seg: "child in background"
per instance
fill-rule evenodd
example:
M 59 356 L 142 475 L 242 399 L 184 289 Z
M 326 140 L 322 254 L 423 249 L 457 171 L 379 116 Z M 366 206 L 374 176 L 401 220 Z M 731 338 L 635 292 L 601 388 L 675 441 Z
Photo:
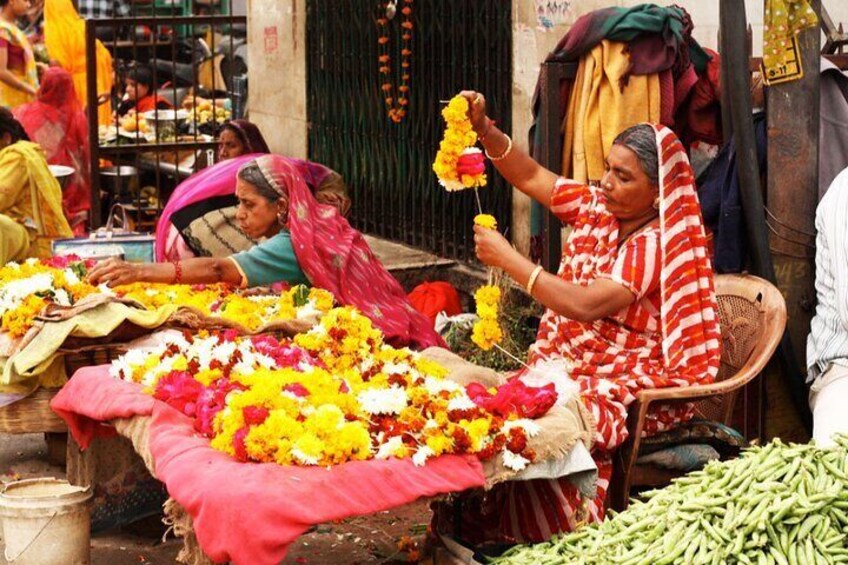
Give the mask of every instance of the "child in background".
M 157 109 L 170 109 L 174 106 L 166 99 L 161 97 L 156 94 L 151 70 L 146 66 L 137 66 L 130 71 L 125 79 L 125 95 L 118 111 L 119 116 L 123 116 L 131 112 L 139 114 Z

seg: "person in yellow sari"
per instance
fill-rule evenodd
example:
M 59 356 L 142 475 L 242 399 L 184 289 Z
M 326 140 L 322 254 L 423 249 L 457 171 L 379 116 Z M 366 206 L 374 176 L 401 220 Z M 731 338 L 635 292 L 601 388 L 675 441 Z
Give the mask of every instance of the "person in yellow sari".
M 33 51 L 29 41 L 23 31 L 18 28 L 17 19 L 27 14 L 31 6 L 30 0 L 0 0 L 0 107 L 7 108 L 13 108 L 33 100 L 38 88 L 37 68 Z
M 85 35 L 85 20 L 81 18 L 70 0 L 46 0 L 44 12 L 45 22 L 45 43 L 50 59 L 66 70 L 72 75 L 77 98 L 84 109 L 88 105 L 87 96 Z M 112 113 L 110 93 L 113 85 L 113 62 L 111 54 L 98 39 L 96 45 L 97 91 L 98 99 L 105 100 L 98 108 L 98 121 L 101 125 L 109 123 Z
M 23 128 L 8 109 L 0 108 L 0 265 L 13 261 L 19 261 L 30 257 L 49 258 L 51 254 L 51 241 L 57 238 L 72 237 L 72 232 L 62 209 L 62 192 L 58 182 L 51 173 L 42 150 L 37 144 L 30 142 Z

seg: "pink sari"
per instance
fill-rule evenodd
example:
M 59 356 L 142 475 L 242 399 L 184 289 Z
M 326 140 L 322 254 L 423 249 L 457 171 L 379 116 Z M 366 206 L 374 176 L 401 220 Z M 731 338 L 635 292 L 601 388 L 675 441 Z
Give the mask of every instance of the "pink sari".
M 289 229 L 298 263 L 313 285 L 331 291 L 339 303 L 356 307 L 372 320 L 392 344 L 422 348 L 446 345 L 434 330 L 430 321 L 412 306 L 399 282 L 390 275 L 374 255 L 361 233 L 351 227 L 335 207 L 317 202 L 296 165 L 284 157 L 269 155 L 255 159 L 264 176 L 280 195 L 289 199 Z

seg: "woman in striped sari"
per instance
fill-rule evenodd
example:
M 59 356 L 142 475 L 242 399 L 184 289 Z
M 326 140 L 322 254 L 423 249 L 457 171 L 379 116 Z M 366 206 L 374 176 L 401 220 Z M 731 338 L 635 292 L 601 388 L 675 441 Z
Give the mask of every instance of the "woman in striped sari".
M 484 98 L 478 93 L 464 92 L 470 103 L 469 117 L 494 166 L 513 185 L 551 210 L 560 220 L 572 227 L 558 273 L 548 273 L 515 250 L 499 232 L 475 226 L 476 253 L 483 264 L 502 269 L 547 308 L 527 361 L 530 368 L 554 360 L 563 361 L 568 371 L 552 378 L 576 381 L 582 400 L 597 422 L 592 453 L 599 470 L 596 497 L 585 501 L 567 479 L 513 482 L 464 507 L 462 532 L 473 535 L 472 543 L 541 541 L 559 532 L 573 530 L 581 520 L 602 521 L 606 494 L 612 469 L 612 453 L 627 437 L 627 409 L 641 389 L 709 383 L 716 377 L 719 363 L 720 336 L 711 267 L 691 167 L 677 136 L 662 126 L 639 124 L 624 131 L 613 141 L 606 160 L 606 172 L 599 186 L 589 186 L 559 177 L 513 147 L 512 142 L 486 115 Z M 651 413 L 647 433 L 658 433 L 692 416 L 687 407 L 663 407 Z

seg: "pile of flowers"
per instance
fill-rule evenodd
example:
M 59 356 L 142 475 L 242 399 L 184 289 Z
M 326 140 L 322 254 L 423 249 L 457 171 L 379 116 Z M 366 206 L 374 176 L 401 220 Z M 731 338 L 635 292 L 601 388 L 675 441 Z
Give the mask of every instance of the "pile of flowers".
M 332 465 L 354 460 L 409 458 L 417 465 L 445 453 L 474 454 L 484 461 L 500 454 L 504 465 L 519 471 L 536 457 L 526 440 L 539 432 L 538 424 L 515 413 L 492 412 L 473 402 L 465 388 L 446 377 L 446 368 L 410 350 L 389 347 L 367 317 L 350 307 L 332 309 L 318 325 L 286 342 L 266 336 L 239 337 L 231 333 L 185 335 L 149 351 L 133 350 L 114 362 L 111 369 L 114 377 L 144 385 L 146 391 L 194 419 L 195 429 L 211 439 L 211 446 L 241 461 L 274 462 L 283 465 Z
M 84 262 L 74 257 L 66 258 L 61 257 L 43 261 L 33 258 L 21 263 L 11 262 L 0 268 L 0 329 L 15 338 L 23 336 L 31 327 L 37 315 L 41 313 L 46 306 L 53 304 L 69 307 L 85 296 L 98 292 L 97 288 L 84 281 L 88 269 L 93 265 L 89 262 Z
M 450 100 L 449 104 L 441 111 L 446 123 L 446 130 L 434 163 L 433 168 L 441 185 L 448 191 L 454 191 L 485 186 L 487 182 L 483 153 L 475 146 L 477 137 L 467 116 L 468 107 L 468 100 L 464 97 L 459 95 Z
M 296 319 L 317 318 L 332 309 L 334 302 L 333 295 L 326 290 L 315 288 L 310 289 L 301 285 L 270 294 L 247 295 L 239 292 L 234 287 L 224 284 L 194 285 L 179 285 L 156 283 L 134 283 L 111 290 L 103 289 L 122 298 L 132 299 L 151 311 L 168 304 L 176 304 L 193 309 L 208 317 L 214 317 L 234 322 L 251 331 L 255 331 L 275 321 Z
M 250 331 L 255 331 L 274 322 L 298 319 L 316 319 L 333 308 L 334 296 L 326 290 L 297 286 L 287 290 L 273 288 L 270 294 L 247 294 L 232 286 L 222 284 L 206 285 L 175 285 L 156 283 L 136 283 L 111 289 L 105 285 L 94 286 L 84 281 L 93 263 L 72 256 L 53 258 L 49 260 L 29 259 L 22 263 L 11 262 L 0 268 L 0 330 L 6 332 L 14 339 L 26 334 L 33 325 L 36 318 L 47 306 L 53 304 L 69 308 L 86 296 L 98 293 L 132 300 L 147 309 L 154 310 L 166 304 L 173 304 L 192 308 L 207 317 L 218 318 L 236 323 Z

